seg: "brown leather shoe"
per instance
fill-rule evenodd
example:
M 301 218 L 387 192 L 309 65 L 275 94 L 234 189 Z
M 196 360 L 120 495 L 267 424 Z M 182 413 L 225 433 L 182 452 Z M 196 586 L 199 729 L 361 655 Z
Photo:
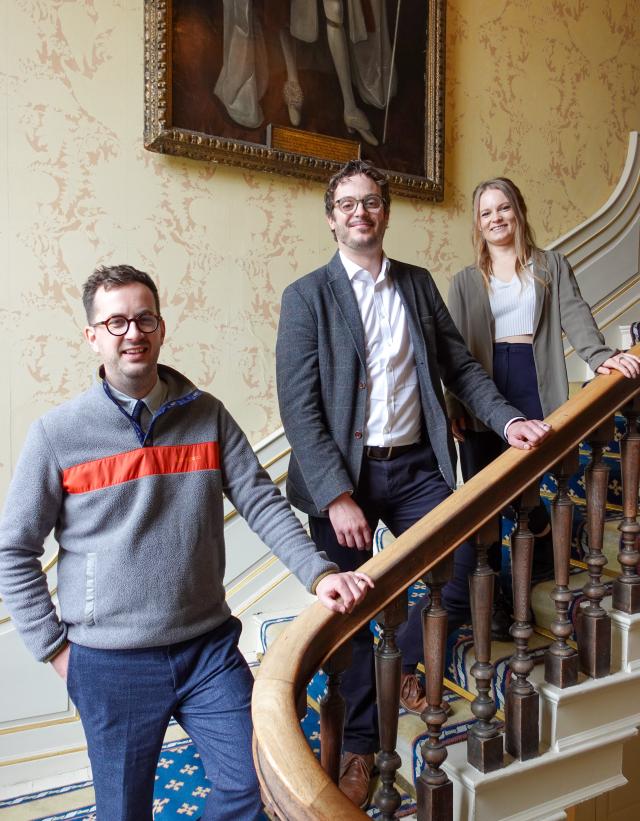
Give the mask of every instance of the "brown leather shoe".
M 414 673 L 402 673 L 401 678 L 400 705 L 409 712 L 420 715 L 426 709 L 427 705 L 426 693 L 419 677 Z M 442 700 L 441 707 L 447 716 L 452 715 L 452 709 L 446 700 Z
M 400 703 L 403 708 L 409 712 L 417 714 L 421 714 L 426 708 L 427 704 L 425 691 L 419 678 L 415 673 L 402 673 L 401 680 L 400 699 Z
M 360 754 L 348 752 L 344 752 L 341 759 L 339 786 L 340 790 L 357 806 L 364 809 L 368 806 L 371 776 L 374 766 L 374 754 Z

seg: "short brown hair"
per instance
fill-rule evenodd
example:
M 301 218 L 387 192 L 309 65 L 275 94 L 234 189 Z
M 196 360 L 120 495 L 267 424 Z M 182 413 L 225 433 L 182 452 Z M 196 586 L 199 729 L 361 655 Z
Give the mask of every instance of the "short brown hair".
M 156 284 L 148 274 L 128 265 L 116 265 L 112 266 L 99 266 L 84 283 L 82 291 L 82 298 L 88 322 L 92 321 L 95 294 L 101 286 L 107 291 L 111 289 L 125 286 L 134 283 L 140 283 L 149 288 L 153 295 L 157 313 L 160 314 L 160 307 L 159 296 Z
M 368 177 L 375 182 L 379 188 L 383 203 L 384 211 L 388 214 L 391 201 L 388 177 L 382 172 L 366 161 L 362 160 L 352 160 L 347 163 L 335 174 L 331 177 L 324 195 L 325 212 L 327 217 L 331 216 L 334 206 L 334 197 L 337 186 L 344 180 L 359 175 L 363 175 Z

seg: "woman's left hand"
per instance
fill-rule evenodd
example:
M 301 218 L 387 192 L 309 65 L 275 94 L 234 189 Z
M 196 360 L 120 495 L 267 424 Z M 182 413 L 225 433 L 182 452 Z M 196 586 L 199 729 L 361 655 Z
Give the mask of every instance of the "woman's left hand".
M 636 356 L 629 353 L 621 352 L 609 358 L 603 362 L 601 366 L 597 368 L 597 373 L 602 374 L 610 374 L 612 370 L 616 370 L 620 372 L 627 378 L 634 378 L 640 376 L 640 359 Z

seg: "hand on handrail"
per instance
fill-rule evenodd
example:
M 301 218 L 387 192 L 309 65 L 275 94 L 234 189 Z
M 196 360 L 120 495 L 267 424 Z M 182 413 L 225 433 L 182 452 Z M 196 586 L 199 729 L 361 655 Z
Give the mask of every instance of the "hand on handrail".
M 316 588 L 316 594 L 320 602 L 329 610 L 340 613 L 350 613 L 356 605 L 364 599 L 369 588 L 373 588 L 374 584 L 370 577 L 364 573 L 356 571 L 349 571 L 341 573 L 330 574 L 321 579 Z
M 551 426 L 545 422 L 538 420 L 524 420 L 515 420 L 509 424 L 506 431 L 506 435 L 508 443 L 515 448 L 528 450 L 538 446 L 549 434 L 551 430 Z
M 623 374 L 626 378 L 634 378 L 640 376 L 640 359 L 635 355 L 625 352 L 621 352 L 609 358 L 598 367 L 596 372 L 599 374 L 609 375 L 612 370 L 616 370 Z

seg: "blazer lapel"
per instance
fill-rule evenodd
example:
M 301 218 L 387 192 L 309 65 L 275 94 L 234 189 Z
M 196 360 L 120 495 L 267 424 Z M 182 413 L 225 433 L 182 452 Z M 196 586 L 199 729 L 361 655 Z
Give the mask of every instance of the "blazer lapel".
M 342 316 L 348 329 L 363 367 L 366 367 L 366 351 L 363 325 L 357 301 L 347 274 L 342 264 L 338 253 L 336 253 L 328 265 L 329 277 L 328 285 L 332 292 L 338 309 Z
M 418 309 L 415 291 L 412 278 L 402 271 L 399 265 L 394 261 L 390 261 L 390 267 L 389 272 L 404 306 L 411 338 L 415 351 L 418 344 L 423 351 L 425 347 L 424 342 L 424 336 L 421 330 L 418 319 Z

